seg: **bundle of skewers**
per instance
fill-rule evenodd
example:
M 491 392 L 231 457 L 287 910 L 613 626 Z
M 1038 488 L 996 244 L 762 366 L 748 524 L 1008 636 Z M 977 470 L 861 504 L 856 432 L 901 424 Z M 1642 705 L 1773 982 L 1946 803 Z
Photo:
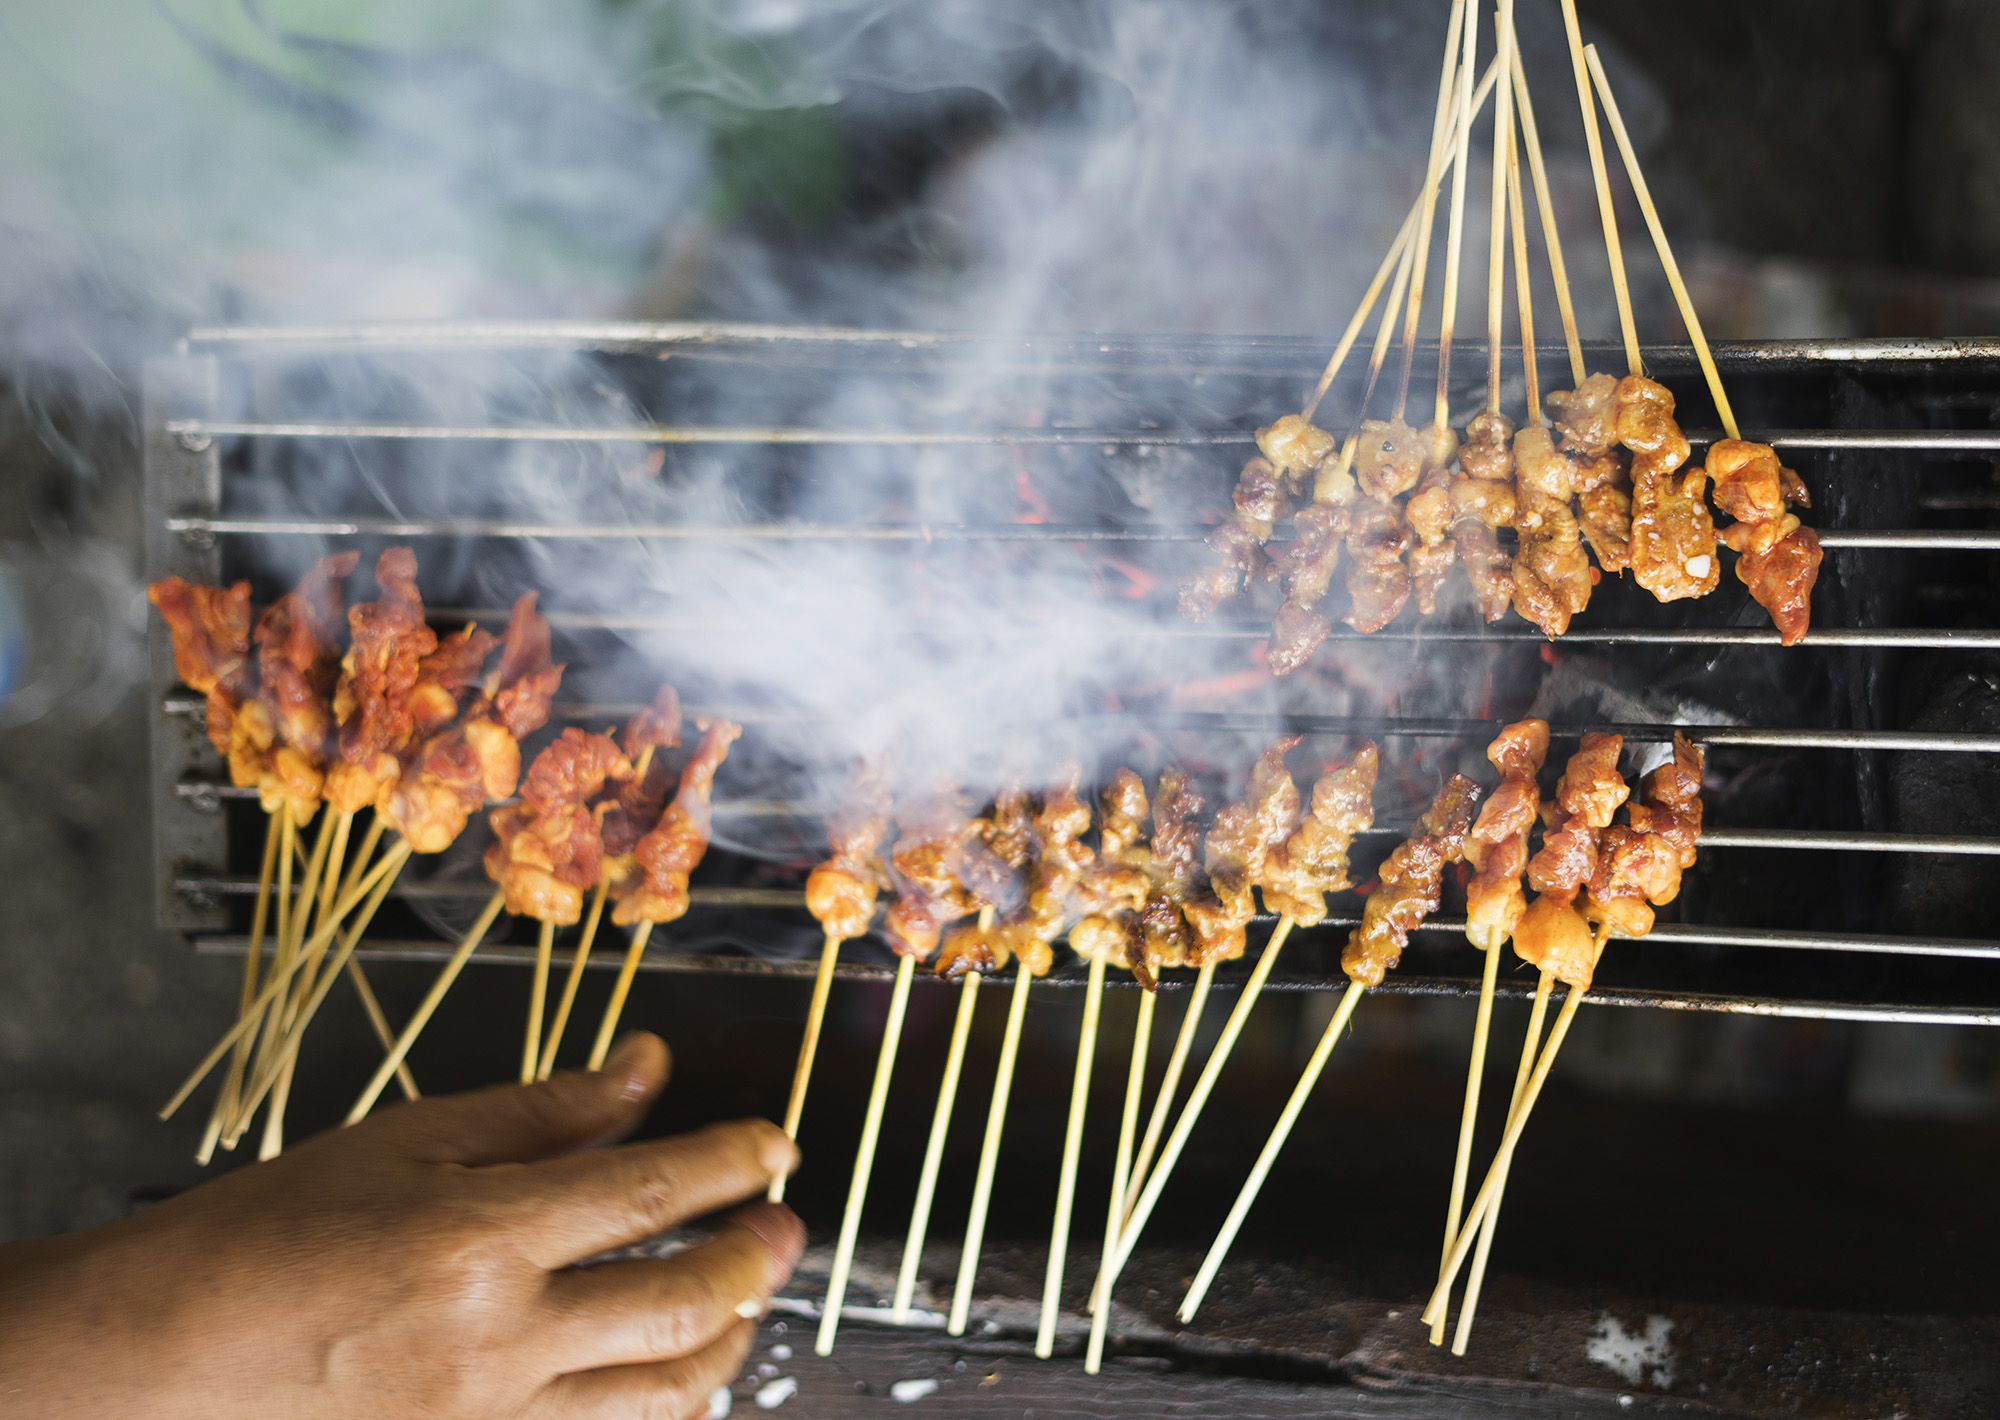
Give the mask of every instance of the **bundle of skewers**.
M 1324 603 L 1345 547 L 1348 608 L 1340 619 L 1362 634 L 1384 629 L 1413 597 L 1422 616 L 1438 613 L 1455 567 L 1463 568 L 1475 606 L 1488 623 L 1515 611 L 1551 638 L 1563 636 L 1602 576 L 1627 574 L 1661 602 L 1705 596 L 1720 584 L 1720 542 L 1737 554 L 1736 573 L 1791 647 L 1806 638 L 1822 547 L 1791 509 L 1810 506 L 1806 487 L 1768 445 L 1743 440 L 1595 47 L 1582 45 L 1573 0 L 1562 2 L 1628 368 L 1623 378 L 1586 369 L 1534 114 L 1513 31 L 1513 0 L 1499 0 L 1494 14 L 1498 55 L 1475 85 L 1476 6 L 1453 0 L 1427 170 L 1419 196 L 1303 410 L 1256 431 L 1259 453 L 1241 468 L 1230 513 L 1208 538 L 1218 560 L 1182 582 L 1181 611 L 1199 620 L 1259 582 L 1276 582 L 1284 593 L 1264 655 L 1279 676 L 1304 666 L 1332 630 Z M 1600 103 L 1726 432 L 1698 466 L 1674 415 L 1674 395 L 1644 373 L 1598 117 Z M 1447 406 L 1458 295 L 1471 124 L 1489 92 L 1495 109 L 1489 232 L 1487 400 L 1459 434 Z M 1525 146 L 1575 388 L 1540 397 L 1520 153 Z M 1447 170 L 1453 178 L 1442 274 L 1437 382 L 1431 421 L 1419 429 L 1408 423 L 1408 403 L 1439 189 Z M 1310 422 L 1389 283 L 1355 421 L 1343 440 Z M 1511 234 L 1526 411 L 1519 428 L 1501 407 L 1505 261 Z M 1389 418 L 1367 418 L 1399 312 L 1402 318 L 1401 365 Z M 1290 514 L 1292 538 L 1274 547 L 1278 523 Z M 1716 509 L 1735 520 L 1718 531 L 1710 503 Z
M 235 785 L 255 788 L 268 820 L 236 1022 L 161 1111 L 166 1118 L 227 1058 L 198 1158 L 235 1146 L 268 1100 L 260 1158 L 282 1150 L 284 1114 L 304 1032 L 340 976 L 350 979 L 386 1053 L 348 1119 L 362 1118 L 393 1079 L 408 1098 L 418 1093 L 405 1058 L 461 971 L 503 912 L 537 919 L 540 931 L 519 1074 L 525 1082 L 551 1073 L 607 901 L 615 924 L 635 928 L 591 1054 L 593 1067 L 606 1054 L 652 928 L 687 911 L 687 878 L 706 850 L 712 777 L 741 730 L 729 721 L 697 721 L 702 737 L 675 783 L 661 752 L 680 745 L 681 709 L 670 685 L 617 736 L 566 728 L 522 770 L 522 741 L 543 728 L 562 675 L 533 592 L 521 595 L 500 638 L 470 625 L 441 637 L 428 625 L 410 550 L 391 547 L 375 565 L 378 599 L 342 610 L 342 582 L 356 570 L 358 552 L 330 555 L 251 623 L 249 583 L 204 588 L 170 577 L 149 589 L 169 629 L 180 679 L 206 697 L 206 728 Z M 487 806 L 494 840 L 483 861 L 497 888 L 408 1022 L 393 1030 L 355 952 L 411 856 L 444 853 Z M 585 893 L 591 904 L 553 1020 L 544 1028 L 555 932 L 582 919 Z M 371 815 L 357 850 L 350 854 L 355 820 Z M 344 653 L 337 637 L 343 618 L 351 635 Z M 301 839 L 318 817 L 309 853 Z

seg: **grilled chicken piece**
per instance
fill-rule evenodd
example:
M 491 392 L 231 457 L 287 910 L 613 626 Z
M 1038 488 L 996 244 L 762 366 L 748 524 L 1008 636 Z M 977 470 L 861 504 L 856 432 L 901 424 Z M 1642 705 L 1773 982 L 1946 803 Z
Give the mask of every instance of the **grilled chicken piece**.
M 1409 554 L 1409 568 L 1420 614 L 1431 615 L 1437 612 L 1437 598 L 1453 565 L 1458 561 L 1458 549 L 1448 533 L 1452 518 L 1451 474 L 1445 467 L 1428 468 L 1403 511 L 1416 541 Z
M 1504 413 L 1487 410 L 1476 415 L 1468 422 L 1465 440 L 1457 451 L 1459 464 L 1463 474 L 1468 479 L 1511 484 L 1514 476 L 1514 464 L 1511 443 L 1515 434 L 1515 426 Z
M 1604 453 L 1620 442 L 1618 428 L 1618 380 L 1607 373 L 1590 375 L 1574 392 L 1551 391 L 1544 402 L 1549 417 L 1562 437 L 1564 451 L 1588 458 Z
M 1459 561 L 1464 567 L 1472 585 L 1476 603 L 1484 620 L 1490 623 L 1503 619 L 1512 607 L 1514 590 L 1513 560 L 1501 546 L 1493 531 L 1481 522 L 1467 519 L 1454 524 L 1453 535 Z
M 587 805 L 611 783 L 631 780 L 635 766 L 609 737 L 570 727 L 538 754 L 522 782 L 520 802 L 488 816 L 497 839 L 483 855 L 487 874 L 502 887 L 507 911 L 564 926 L 580 920 L 584 890 L 595 886 L 601 877 L 602 841 L 598 820 Z
M 1544 807 L 1545 843 L 1528 863 L 1528 882 L 1542 895 L 1530 904 L 1513 931 L 1516 955 L 1579 990 L 1590 987 L 1597 954 L 1596 943 L 1575 898 L 1598 870 L 1603 835 L 1629 792 L 1616 766 L 1623 742 L 1619 735 L 1588 734 L 1565 768 L 1554 800 Z
M 1793 471 L 1782 468 L 1770 446 L 1738 440 L 1721 440 L 1710 449 L 1705 468 L 1715 484 L 1715 505 L 1737 521 L 1720 531 L 1720 540 L 1738 553 L 1737 576 L 1772 616 L 1785 646 L 1794 645 L 1806 636 L 1810 619 L 1810 598 L 1823 554 L 1815 533 L 1786 509 L 1789 502 L 1810 506 L 1802 483 Z
M 1643 936 L 1654 926 L 1654 907 L 1666 905 L 1678 896 L 1683 869 L 1694 864 L 1702 817 L 1700 787 L 1705 757 L 1700 749 L 1677 732 L 1672 761 L 1649 774 L 1642 785 L 1641 801 L 1628 809 L 1629 825 L 1612 825 L 1603 835 L 1597 866 L 1580 907 L 1586 918 L 1607 923 L 1625 936 Z
M 1233 516 L 1216 526 L 1207 539 L 1210 546 L 1218 555 L 1218 560 L 1181 583 L 1180 607 L 1182 614 L 1197 620 L 1205 618 L 1223 602 L 1237 595 L 1248 580 L 1262 575 L 1265 559 L 1262 548 L 1272 537 L 1274 522 L 1286 512 L 1288 504 L 1277 469 L 1263 457 L 1253 457 L 1243 465 L 1233 496 Z
M 1299 794 L 1284 766 L 1284 757 L 1299 741 L 1299 735 L 1279 738 L 1262 753 L 1253 768 L 1245 798 L 1219 810 L 1206 838 L 1205 857 L 1209 890 L 1191 892 L 1182 905 L 1183 914 L 1195 937 L 1187 964 L 1198 967 L 1213 961 L 1234 960 L 1246 950 L 1245 928 L 1257 909 L 1252 887 L 1262 878 L 1271 851 L 1291 836 L 1298 823 Z
M 1548 749 L 1549 730 L 1545 721 L 1529 719 L 1506 726 L 1487 749 L 1487 758 L 1502 775 L 1500 784 L 1482 808 L 1466 846 L 1466 857 L 1476 871 L 1467 888 L 1467 937 L 1475 946 L 1489 950 L 1510 935 L 1527 907 L 1521 880 L 1528 864 L 1530 836 L 1541 806 L 1536 781 Z
M 1593 979 L 1597 948 L 1589 925 L 1570 897 L 1559 894 L 1544 894 L 1531 901 L 1513 931 L 1514 950 L 1520 958 L 1578 990 L 1587 990 Z
M 1395 497 L 1415 487 L 1425 467 L 1427 443 L 1419 432 L 1399 419 L 1394 421 L 1367 420 L 1361 424 L 1357 443 L 1354 473 L 1361 492 L 1369 498 L 1383 500 Z
M 977 835 L 977 825 L 966 812 L 959 793 L 949 789 L 921 800 L 900 815 L 902 832 L 890 855 L 890 873 L 898 895 L 889 909 L 885 923 L 891 946 L 900 953 L 923 959 L 938 947 L 943 927 L 977 909 L 978 903 L 955 873 L 964 846 Z
M 1256 432 L 1255 438 L 1260 451 L 1278 473 L 1297 491 L 1338 450 L 1338 443 L 1331 435 L 1297 415 L 1286 415 Z
M 743 727 L 725 719 L 700 717 L 695 722 L 702 735 L 682 770 L 678 792 L 654 828 L 641 838 L 633 853 L 636 871 L 630 879 L 612 889 L 615 900 L 613 923 L 623 926 L 643 921 L 658 923 L 675 920 L 686 912 L 689 902 L 688 878 L 707 850 L 712 820 L 712 794 L 715 775 Z
M 1572 462 L 1554 448 L 1548 429 L 1530 426 L 1516 434 L 1514 449 L 1517 474 L 1517 503 L 1515 521 L 1520 540 L 1513 571 L 1514 607 L 1551 637 L 1566 633 L 1570 619 L 1587 606 L 1591 588 L 1589 562 L 1581 547 L 1578 525 L 1569 508 L 1573 490 Z
M 1379 885 L 1365 903 L 1362 923 L 1351 932 L 1340 963 L 1352 982 L 1361 987 L 1376 987 L 1399 961 L 1411 931 L 1440 905 L 1444 867 L 1462 858 L 1481 790 L 1463 775 L 1453 775 L 1436 795 L 1411 836 L 1391 852 L 1379 871 Z
M 1347 543 L 1351 557 L 1346 578 L 1352 604 L 1344 620 L 1357 631 L 1370 634 L 1389 624 L 1400 613 L 1411 592 L 1410 572 L 1401 559 L 1415 539 L 1396 505 L 1376 498 L 1357 499 Z
M 1274 558 L 1273 569 L 1285 589 L 1286 600 L 1274 620 L 1273 634 L 1267 648 L 1267 662 L 1274 673 L 1283 676 L 1303 665 L 1323 642 L 1332 624 L 1319 606 L 1339 561 L 1342 540 L 1350 528 L 1351 512 L 1345 503 L 1315 501 L 1294 516 L 1294 539 Z
M 1298 829 L 1270 854 L 1260 882 L 1265 908 L 1291 918 L 1300 926 L 1314 926 L 1326 917 L 1325 895 L 1350 888 L 1348 855 L 1354 835 L 1373 825 L 1372 793 L 1380 759 L 1376 745 L 1368 741 L 1347 761 L 1324 773 L 1314 785 L 1310 815 L 1303 819 Z
M 1664 387 L 1642 376 L 1628 376 L 1618 384 L 1619 438 L 1633 453 L 1629 561 L 1636 580 L 1662 602 L 1705 595 L 1720 582 L 1713 521 L 1706 500 L 1707 470 L 1699 465 L 1679 473 L 1689 454 L 1689 444 L 1673 418 L 1674 398 Z

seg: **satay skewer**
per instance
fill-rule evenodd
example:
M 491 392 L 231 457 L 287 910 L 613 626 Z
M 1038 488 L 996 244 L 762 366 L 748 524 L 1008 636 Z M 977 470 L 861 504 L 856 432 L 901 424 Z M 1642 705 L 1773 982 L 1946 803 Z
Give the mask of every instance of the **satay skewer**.
M 1510 60 L 1512 83 L 1521 134 L 1528 156 L 1542 231 L 1571 366 L 1573 387 L 1581 385 L 1587 376 L 1561 242 L 1541 144 L 1518 47 L 1514 43 Z
M 590 1071 L 600 1070 L 614 1040 L 618 1024 L 644 954 L 654 924 L 650 920 L 638 923 L 629 940 L 627 950 L 599 1027 L 587 1065 Z
M 1289 916 L 1281 918 L 1261 953 L 1168 1138 L 1157 1165 L 1152 1172 L 1120 1236 L 1117 1250 L 1106 1269 L 1101 1305 L 1108 1307 L 1110 1293 L 1129 1258 L 1145 1225 L 1151 1215 L 1233 1048 L 1294 924 Z
M 1725 432 L 1732 439 L 1740 438 L 1740 432 L 1700 322 L 1654 204 L 1594 44 L 1585 47 L 1584 56 L 1638 202 L 1643 213 L 1660 260 L 1697 355 Z
M 835 967 L 842 939 L 829 931 L 825 936 L 783 1127 L 787 1137 L 796 1140 L 828 1002 Z M 789 1175 L 780 1173 L 772 1179 L 767 1195 L 769 1202 L 782 1202 Z
M 1456 1244 L 1462 1216 L 1489 1039 L 1498 970 L 1505 942 L 1493 940 L 1485 947 L 1480 996 L 1478 1002 L 1452 1180 L 1440 1266 L 1444 1266 Z M 1432 1345 L 1442 1344 L 1444 1323 L 1441 1319 L 1432 1326 L 1430 1340 Z M 1532 1048 L 1524 1054 L 1521 1068 L 1523 1079 L 1533 1062 Z M 1519 1096 L 1520 1084 L 1517 1080 L 1515 1099 Z
M 279 972 L 274 969 L 261 988 L 248 1013 L 220 1038 L 162 1108 L 157 1117 L 168 1119 L 236 1043 L 260 1024 L 263 1014 L 291 979 L 291 971 Z M 358 882 L 354 892 L 345 894 L 337 905 L 333 924 L 321 929 L 330 937 L 334 926 L 360 901 L 360 897 L 373 889 L 384 875 L 400 865 L 403 855 L 392 850 L 392 855 L 388 856 Z
M 260 870 L 258 891 L 251 921 L 239 1001 L 239 1021 L 247 1014 L 257 994 L 263 946 L 271 903 L 271 891 L 282 832 L 279 815 L 267 815 L 267 829 Z M 248 1038 L 239 1039 L 196 1154 L 196 1163 L 206 1167 L 225 1128 L 234 1118 L 248 1061 Z
M 998 1155 L 1015 1071 L 1027 1000 L 1034 976 L 1028 959 L 1017 956 L 1017 969 L 990 1102 L 962 1252 L 947 1324 L 948 1335 L 962 1335 L 966 1326 L 989 1207 Z
M 496 889 L 405 1026 L 388 1055 L 371 1078 L 344 1121 L 348 1126 L 357 1123 L 366 1116 L 461 971 L 505 907 L 505 893 Z
M 1511 84 L 1500 84 L 1495 99 L 1494 143 L 1490 190 L 1487 328 L 1488 338 L 1488 412 L 1501 411 L 1502 341 L 1505 301 L 1505 251 L 1509 220 L 1507 155 L 1510 150 L 1514 126 Z M 1496 63 L 1502 75 L 1510 71 L 1510 43 L 1512 31 L 1512 0 L 1500 0 L 1496 24 L 1498 47 Z M 1527 379 L 1533 381 L 1532 360 L 1524 344 L 1524 361 L 1528 366 Z
M 918 1185 L 892 1306 L 891 1321 L 900 1325 L 908 1319 L 944 1148 L 954 1107 L 982 975 L 976 969 L 965 974 Z M 991 931 L 995 910 L 989 906 L 981 909 L 978 926 L 981 932 Z
M 879 1139 L 882 1118 L 899 1046 L 917 956 L 901 952 L 883 1033 L 831 1273 L 815 1343 L 815 1353 L 826 1357 L 832 1350 L 850 1274 L 864 1204 Z
M 1516 289 L 1520 347 L 1522 352 L 1527 420 L 1530 426 L 1540 425 L 1542 417 L 1539 389 L 1538 355 L 1533 310 L 1533 297 L 1520 166 L 1520 149 L 1516 124 L 1509 122 L 1506 138 L 1506 182 Z M 1508 29 L 1510 67 L 1514 62 L 1511 17 Z
M 1455 1355 L 1464 1355 L 1482 1287 L 1488 1259 L 1498 1223 L 1502 1194 L 1497 1193 L 1482 1222 L 1461 1306 L 1459 1324 L 1453 1336 L 1452 1350 Z M 1543 971 L 1540 975 L 1507 1112 L 1510 1120 L 1518 1110 L 1539 1053 L 1540 1039 L 1554 980 L 1553 972 Z M 1433 1344 L 1439 1344 L 1442 1319 L 1433 1329 Z M 1503 1169 L 1499 1188 L 1504 1191 L 1506 1173 Z
M 1052 1355 L 1071 1224 L 1071 1219 L 1104 985 L 1106 962 L 1102 955 L 1093 955 L 1089 967 L 1058 1187 L 1048 1261 L 1034 1353 L 1044 1360 Z
M 601 880 L 594 892 L 547 1036 L 536 1071 L 536 1079 L 546 1080 L 552 1075 L 559 1047 L 572 1011 L 584 970 L 588 963 L 602 918 L 609 885 Z
M 1562 9 L 1592 172 L 1597 194 L 1604 240 L 1630 375 L 1644 374 L 1613 199 L 1574 0 L 1562 0 Z
M 535 1080 L 541 1059 L 542 1033 L 546 1010 L 547 990 L 552 962 L 556 922 L 545 918 L 540 922 L 519 1077 L 520 1084 L 531 1083 Z
M 1451 211 L 1447 229 L 1447 244 L 1440 311 L 1438 370 L 1433 424 L 1442 429 L 1450 424 L 1448 403 L 1451 348 L 1453 343 L 1462 249 L 1471 124 L 1469 120 L 1457 125 Z M 1457 74 L 1460 110 L 1469 116 L 1472 112 L 1472 79 L 1479 28 L 1469 5 L 1462 25 L 1464 47 Z
M 1120 1207 L 1121 1227 L 1136 1205 L 1168 1121 L 1173 1117 L 1172 1108 L 1186 1063 L 1191 1051 L 1218 963 L 1212 960 L 1199 967 L 1148 1121 L 1147 1128 L 1130 1167 Z
M 1469 23 L 1467 0 L 1454 0 L 1448 26 L 1423 192 L 1423 209 L 1412 250 L 1415 256 L 1413 283 L 1404 319 L 1401 367 L 1393 420 L 1401 421 L 1406 411 L 1413 366 L 1422 292 L 1426 275 L 1436 201 L 1436 187 L 1441 178 L 1449 134 L 1448 126 L 1462 34 Z

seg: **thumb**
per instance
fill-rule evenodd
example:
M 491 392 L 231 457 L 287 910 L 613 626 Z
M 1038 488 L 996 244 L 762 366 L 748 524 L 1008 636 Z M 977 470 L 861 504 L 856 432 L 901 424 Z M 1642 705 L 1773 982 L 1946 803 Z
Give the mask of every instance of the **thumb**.
M 473 1167 L 538 1160 L 613 1141 L 636 1127 L 667 1081 L 671 1068 L 671 1054 L 659 1036 L 635 1030 L 621 1040 L 600 1071 L 566 1071 L 531 1085 L 507 1084 L 455 1095 L 430 1097 L 388 1110 L 355 1127 L 375 1130 L 393 1150 L 420 1161 Z

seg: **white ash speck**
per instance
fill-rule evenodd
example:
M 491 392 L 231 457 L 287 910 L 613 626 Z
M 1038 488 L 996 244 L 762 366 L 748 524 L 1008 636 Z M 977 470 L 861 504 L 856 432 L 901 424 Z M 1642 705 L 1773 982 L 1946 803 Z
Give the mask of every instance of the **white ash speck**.
M 789 1360 L 794 1356 L 793 1349 L 788 1345 L 780 1343 L 771 1347 L 769 1353 L 773 1360 L 781 1362 Z
M 754 1396 L 754 1402 L 760 1409 L 767 1410 L 775 1409 L 796 1395 L 799 1388 L 795 1377 L 785 1376 L 772 1381 L 758 1389 Z
M 710 1395 L 705 1420 L 726 1420 L 731 1412 L 733 1404 L 732 1394 L 728 1386 L 722 1386 L 715 1389 Z
M 896 1381 L 890 1388 L 890 1395 L 893 1400 L 904 1403 L 909 1403 L 926 1398 L 938 1390 L 940 1384 L 935 1378 L 916 1378 Z

